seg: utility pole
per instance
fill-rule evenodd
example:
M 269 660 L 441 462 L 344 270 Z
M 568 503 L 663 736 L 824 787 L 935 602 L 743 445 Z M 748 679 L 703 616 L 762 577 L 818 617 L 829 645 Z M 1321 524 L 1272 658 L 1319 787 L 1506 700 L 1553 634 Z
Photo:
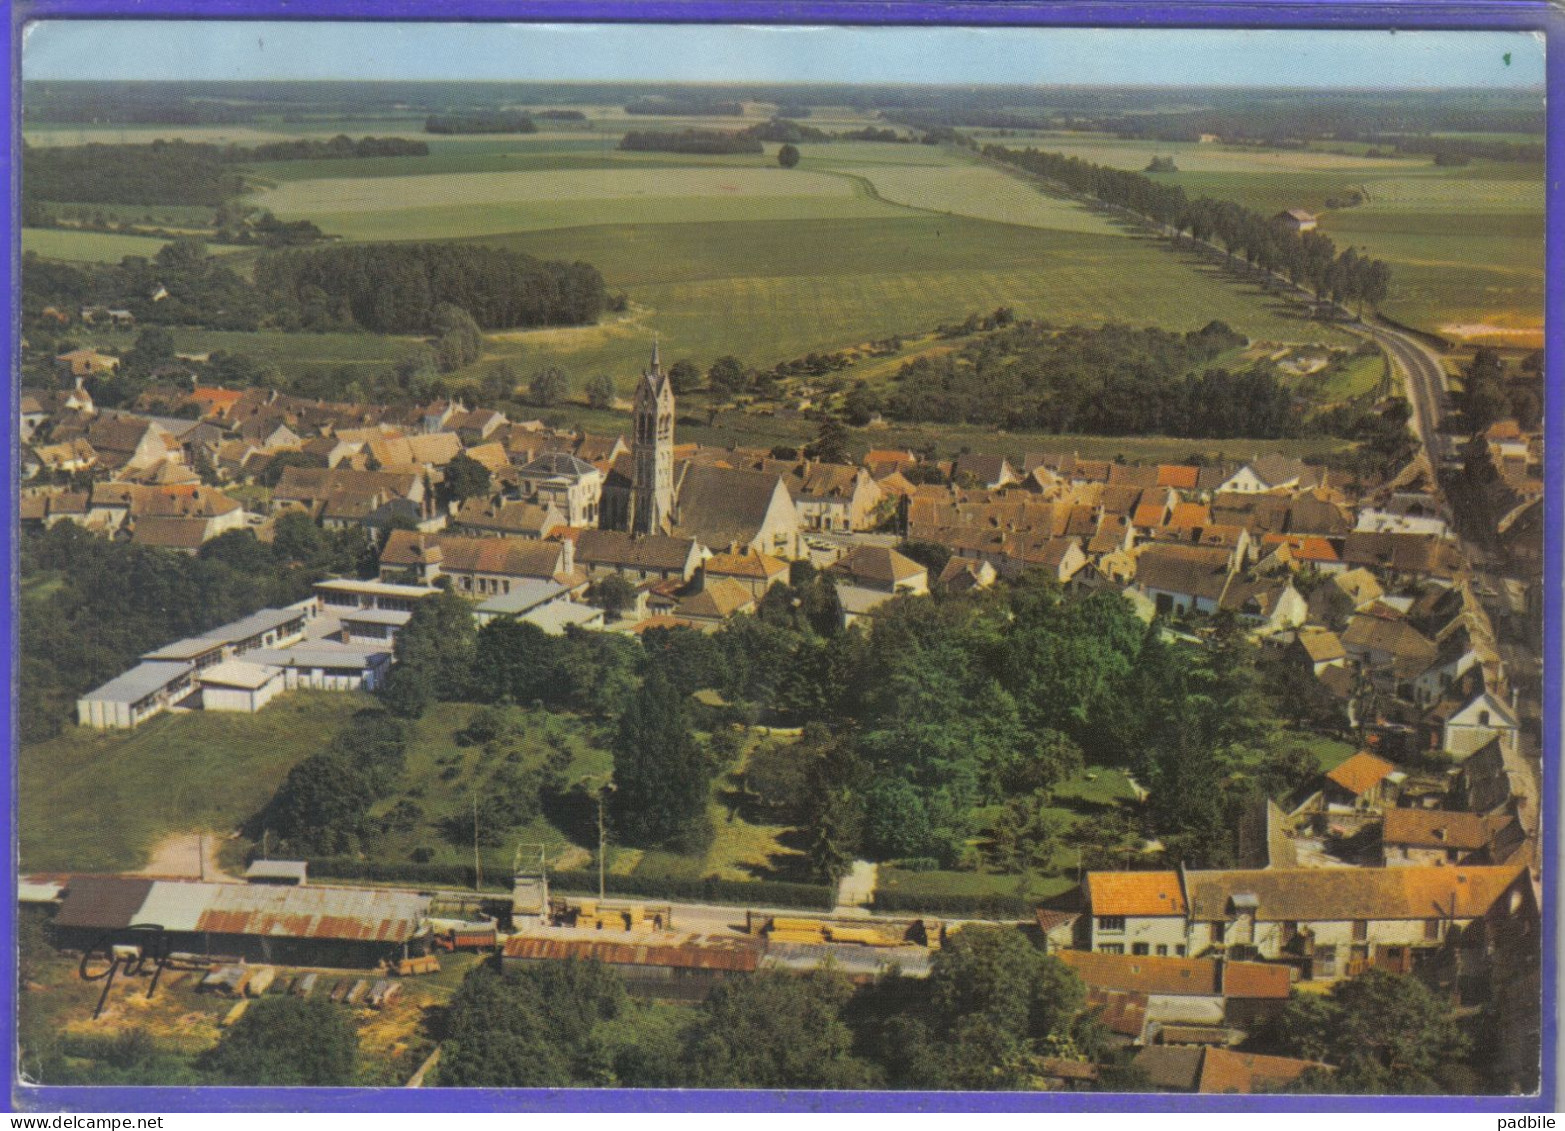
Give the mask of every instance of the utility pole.
M 473 847 L 475 882 L 475 892 L 481 891 L 481 862 L 479 850 L 479 837 L 478 814 L 476 796 L 476 787 L 471 790 L 473 827 Z
M 606 841 L 604 814 L 604 796 L 606 788 L 598 790 L 598 841 L 599 903 L 605 899 L 606 877 L 606 863 L 605 859 Z

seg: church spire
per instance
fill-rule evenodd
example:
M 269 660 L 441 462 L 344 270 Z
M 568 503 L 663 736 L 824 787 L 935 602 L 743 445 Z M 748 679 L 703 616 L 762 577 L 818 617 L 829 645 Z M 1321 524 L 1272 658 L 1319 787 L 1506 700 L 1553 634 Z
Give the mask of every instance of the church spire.
M 651 356 L 650 373 L 654 375 L 658 374 L 660 370 L 659 349 L 659 344 L 658 337 L 655 333 Z

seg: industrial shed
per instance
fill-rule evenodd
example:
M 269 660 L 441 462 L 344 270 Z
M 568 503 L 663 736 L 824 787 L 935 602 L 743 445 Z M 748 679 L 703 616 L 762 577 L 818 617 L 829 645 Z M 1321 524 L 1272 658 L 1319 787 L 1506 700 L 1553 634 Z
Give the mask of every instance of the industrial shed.
M 729 977 L 756 971 L 762 947 L 756 940 L 677 934 L 666 932 L 625 941 L 606 941 L 592 936 L 597 932 L 553 932 L 548 935 L 518 935 L 508 940 L 501 961 L 507 971 L 546 961 L 595 960 L 620 973 L 629 991 L 640 996 L 665 1000 L 702 1001 L 714 986 Z
M 53 925 L 63 946 L 85 947 L 105 937 L 112 943 L 144 944 L 148 937 L 132 925 L 156 925 L 165 931 L 167 949 L 178 952 L 241 957 L 249 961 L 327 967 L 368 967 L 425 945 L 430 897 L 407 892 L 346 888 L 172 881 L 108 876 L 80 876 L 70 879 Z

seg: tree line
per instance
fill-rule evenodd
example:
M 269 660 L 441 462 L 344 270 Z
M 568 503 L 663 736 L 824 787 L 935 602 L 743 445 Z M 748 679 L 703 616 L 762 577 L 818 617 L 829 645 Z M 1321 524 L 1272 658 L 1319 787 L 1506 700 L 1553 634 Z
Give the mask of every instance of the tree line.
M 650 97 L 637 99 L 624 106 L 625 112 L 633 115 L 656 116 L 741 116 L 744 112 L 742 103 L 737 101 L 715 100 L 700 98 Z
M 433 114 L 427 117 L 424 124 L 425 132 L 432 134 L 528 134 L 537 132 L 537 126 L 528 114 L 519 111 L 477 111 L 458 114 Z
M 765 151 L 761 139 L 745 131 L 729 131 L 694 129 L 680 131 L 638 130 L 628 131 L 620 141 L 619 149 L 629 151 L 648 151 L 696 154 L 757 154 Z
M 312 323 L 331 316 L 348 325 L 383 333 L 420 333 L 432 330 L 435 310 L 444 303 L 461 308 L 483 329 L 549 325 L 576 325 L 594 322 L 610 302 L 601 273 L 590 264 L 540 260 L 518 252 L 472 244 L 398 243 L 348 245 L 308 251 L 285 251 L 264 256 L 256 262 L 254 275 L 257 288 L 296 304 Z
M 218 206 L 245 190 L 244 174 L 234 166 L 255 162 L 314 159 L 428 155 L 427 143 L 396 138 L 364 137 L 356 140 L 340 135 L 329 140 L 301 139 L 250 147 L 160 139 L 145 145 L 92 143 L 82 146 L 23 146 L 23 200 L 90 203 Z
M 1339 253 L 1331 238 L 1317 230 L 1297 232 L 1279 217 L 1264 215 L 1234 202 L 1202 197 L 1191 201 L 1180 186 L 1154 180 L 1144 174 L 1111 168 L 1061 154 L 991 145 L 984 148 L 985 156 L 1055 182 L 1073 192 L 1137 214 L 1178 235 L 1220 245 L 1232 261 L 1241 259 L 1251 268 L 1286 277 L 1295 285 L 1309 288 L 1320 301 L 1377 306 L 1388 296 L 1392 272 L 1384 261 L 1361 255 L 1350 246 Z
M 1119 325 L 1056 331 L 1027 322 L 978 337 L 951 354 L 916 358 L 904 365 L 879 406 L 888 416 L 909 421 L 959 421 L 1015 429 L 1118 435 L 1155 433 L 1195 438 L 1276 437 L 1295 433 L 1301 423 L 1290 392 L 1271 368 L 1258 365 L 1239 371 L 1208 367 L 1213 359 L 1248 343 L 1225 325 L 1216 321 L 1185 335 L 1156 328 L 1135 329 Z

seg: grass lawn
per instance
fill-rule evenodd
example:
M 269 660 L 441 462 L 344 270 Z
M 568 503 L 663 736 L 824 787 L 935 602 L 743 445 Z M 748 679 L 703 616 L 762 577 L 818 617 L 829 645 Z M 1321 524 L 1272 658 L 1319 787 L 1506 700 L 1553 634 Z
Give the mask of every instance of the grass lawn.
M 104 870 L 134 869 L 146 863 L 149 849 L 164 835 L 206 827 L 222 833 L 235 828 L 263 805 L 295 763 L 323 748 L 355 711 L 373 703 L 367 695 L 298 691 L 286 693 L 257 715 L 195 712 L 160 716 L 128 733 L 69 727 L 59 738 L 18 750 L 18 837 L 23 871 Z
M 1035 872 L 1015 874 L 998 874 L 983 872 L 932 871 L 914 872 L 883 866 L 878 871 L 877 891 L 895 891 L 911 895 L 981 897 L 986 896 L 1014 896 L 1041 901 L 1062 893 L 1075 886 L 1074 878 L 1062 876 L 1045 876 Z
M 1056 800 L 1072 800 L 1106 806 L 1127 802 L 1134 802 L 1137 798 L 1127 775 L 1121 770 L 1099 766 L 1088 766 L 1071 778 L 1054 787 L 1052 797 Z
M 1303 746 L 1311 751 L 1315 756 L 1323 773 L 1328 772 L 1358 751 L 1358 745 L 1326 736 L 1305 732 L 1291 730 L 1282 732 L 1278 740 L 1281 743 Z

